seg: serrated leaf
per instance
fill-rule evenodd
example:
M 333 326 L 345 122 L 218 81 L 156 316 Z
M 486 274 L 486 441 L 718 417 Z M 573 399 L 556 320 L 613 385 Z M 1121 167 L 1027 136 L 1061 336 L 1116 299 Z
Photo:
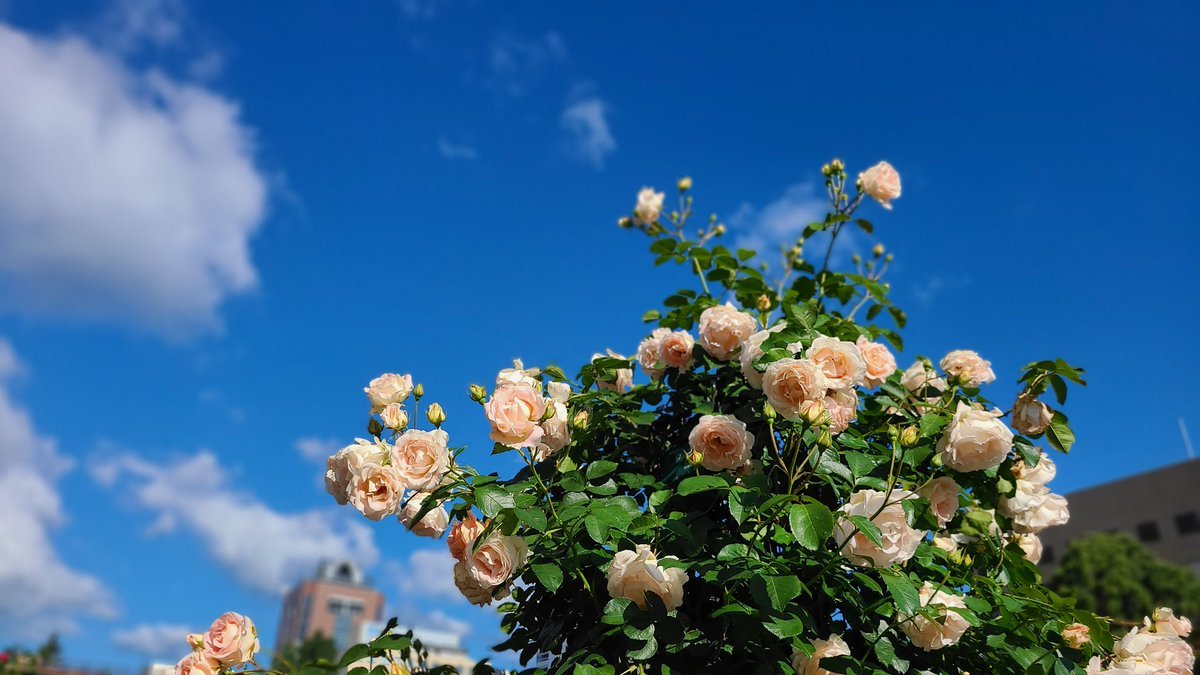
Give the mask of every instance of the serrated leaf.
M 676 490 L 677 494 L 685 496 L 718 489 L 724 489 L 728 487 L 728 483 L 723 477 L 712 475 L 702 475 L 687 478 L 680 482 Z
M 476 487 L 474 493 L 476 506 L 488 517 L 495 517 L 501 510 L 514 507 L 513 495 L 504 488 L 493 484 Z
M 914 584 L 905 575 L 889 573 L 882 573 L 882 579 L 889 592 L 896 604 L 897 611 L 910 616 L 915 614 L 920 606 L 920 600 L 918 591 Z
M 792 534 L 803 548 L 810 550 L 817 550 L 826 539 L 832 535 L 833 525 L 833 516 L 829 509 L 822 504 L 816 503 L 793 505 L 789 510 L 789 528 Z
M 878 527 L 870 520 L 863 516 L 851 515 L 849 518 L 861 533 L 873 544 L 878 547 L 883 547 L 882 534 Z
M 547 519 L 545 514 L 540 508 L 525 508 L 516 510 L 517 519 L 529 527 L 539 532 L 544 532 L 547 526 Z
M 1049 426 L 1046 431 L 1046 438 L 1053 447 L 1064 453 L 1068 453 L 1075 442 L 1075 436 L 1073 432 L 1070 428 L 1066 416 L 1059 411 L 1055 411 L 1052 418 Z
M 782 611 L 787 604 L 802 592 L 803 586 L 796 576 L 764 576 L 751 579 L 751 591 L 758 599 L 771 607 L 774 611 Z
M 547 563 L 543 564 L 533 564 L 531 567 L 539 582 L 548 590 L 553 593 L 560 587 L 563 581 L 563 572 L 557 565 Z

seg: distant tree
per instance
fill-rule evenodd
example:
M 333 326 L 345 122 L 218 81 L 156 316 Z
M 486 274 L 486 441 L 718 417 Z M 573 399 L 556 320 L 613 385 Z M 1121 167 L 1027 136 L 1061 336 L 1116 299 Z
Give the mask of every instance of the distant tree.
M 1125 621 L 1139 623 L 1157 607 L 1172 607 L 1177 615 L 1200 618 L 1200 577 L 1187 568 L 1163 561 L 1128 535 L 1099 533 L 1072 542 L 1048 585 L 1059 594 L 1075 598 L 1080 608 Z
M 50 666 L 57 665 L 61 658 L 61 646 L 59 638 L 57 634 L 51 634 L 47 640 L 38 649 L 36 654 L 39 664 L 43 666 Z
M 289 645 L 274 655 L 272 661 L 272 669 L 287 672 L 298 672 L 303 664 L 323 660 L 336 663 L 339 655 L 333 639 L 317 632 L 297 645 Z

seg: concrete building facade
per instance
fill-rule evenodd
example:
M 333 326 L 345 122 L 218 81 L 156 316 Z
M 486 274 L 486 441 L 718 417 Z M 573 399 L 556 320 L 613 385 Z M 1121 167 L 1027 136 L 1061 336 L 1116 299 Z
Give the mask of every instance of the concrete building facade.
M 322 562 L 313 578 L 301 582 L 288 593 L 285 599 L 279 626 L 276 649 L 281 650 L 286 646 L 299 644 L 307 638 L 319 633 L 332 638 L 337 648 L 343 650 L 357 643 L 364 625 L 381 619 L 385 596 L 368 584 L 360 569 L 349 561 L 331 562 Z

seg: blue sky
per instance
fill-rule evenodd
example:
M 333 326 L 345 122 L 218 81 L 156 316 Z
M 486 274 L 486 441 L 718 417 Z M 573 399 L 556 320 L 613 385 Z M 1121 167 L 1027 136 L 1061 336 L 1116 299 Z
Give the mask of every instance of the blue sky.
M 367 409 L 360 388 L 379 371 L 411 372 L 446 409 L 451 440 L 479 449 L 477 464 L 488 469 L 486 424 L 463 392 L 515 358 L 574 367 L 604 347 L 631 352 L 645 332 L 639 316 L 687 279 L 674 270 L 650 268 L 642 239 L 614 227 L 640 187 L 694 177 L 699 210 L 721 213 L 735 242 L 791 237 L 819 208 L 813 189 L 821 163 L 840 156 L 853 172 L 886 158 L 902 173 L 905 191 L 892 213 L 864 206 L 896 260 L 888 279 L 911 320 L 902 362 L 970 347 L 992 361 L 1001 380 L 989 392 L 998 402 L 1011 399 L 1018 367 L 1037 358 L 1060 356 L 1089 369 L 1090 388 L 1074 392 L 1067 408 L 1081 443 L 1061 464 L 1055 490 L 1065 492 L 1185 458 L 1178 419 L 1200 435 L 1197 282 L 1196 183 L 1200 181 L 1197 4 L 1064 3 L 961 9 L 870 3 L 855 13 L 838 8 L 615 2 L 602 7 L 453 0 L 297 4 L 6 0 L 0 4 L 0 384 L 0 637 L 32 643 L 59 629 L 70 661 L 122 670 L 180 655 L 179 633 L 232 608 L 253 616 L 271 643 L 282 589 L 325 554 L 362 560 L 403 618 L 460 632 L 478 657 L 496 640 L 495 617 L 454 597 L 442 545 L 355 518 L 323 494 L 319 454 L 361 435 Z

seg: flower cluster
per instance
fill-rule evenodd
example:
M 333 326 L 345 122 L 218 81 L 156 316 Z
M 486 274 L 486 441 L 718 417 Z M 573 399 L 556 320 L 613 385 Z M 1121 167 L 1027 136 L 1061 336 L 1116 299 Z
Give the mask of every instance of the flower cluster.
M 248 617 L 232 612 L 227 612 L 216 619 L 205 633 L 188 635 L 187 642 L 193 650 L 178 662 L 175 668 L 176 675 L 218 675 L 251 663 L 260 647 L 255 625 Z
M 1141 674 L 1192 675 L 1195 663 L 1195 656 L 1192 648 L 1185 640 L 1191 633 L 1191 623 L 1187 618 L 1175 616 L 1170 608 L 1157 608 L 1151 617 L 1146 617 L 1143 626 L 1134 628 L 1115 644 L 1114 654 L 1107 662 L 1098 656 L 1092 658 L 1087 667 L 1087 675 L 1126 675 Z

